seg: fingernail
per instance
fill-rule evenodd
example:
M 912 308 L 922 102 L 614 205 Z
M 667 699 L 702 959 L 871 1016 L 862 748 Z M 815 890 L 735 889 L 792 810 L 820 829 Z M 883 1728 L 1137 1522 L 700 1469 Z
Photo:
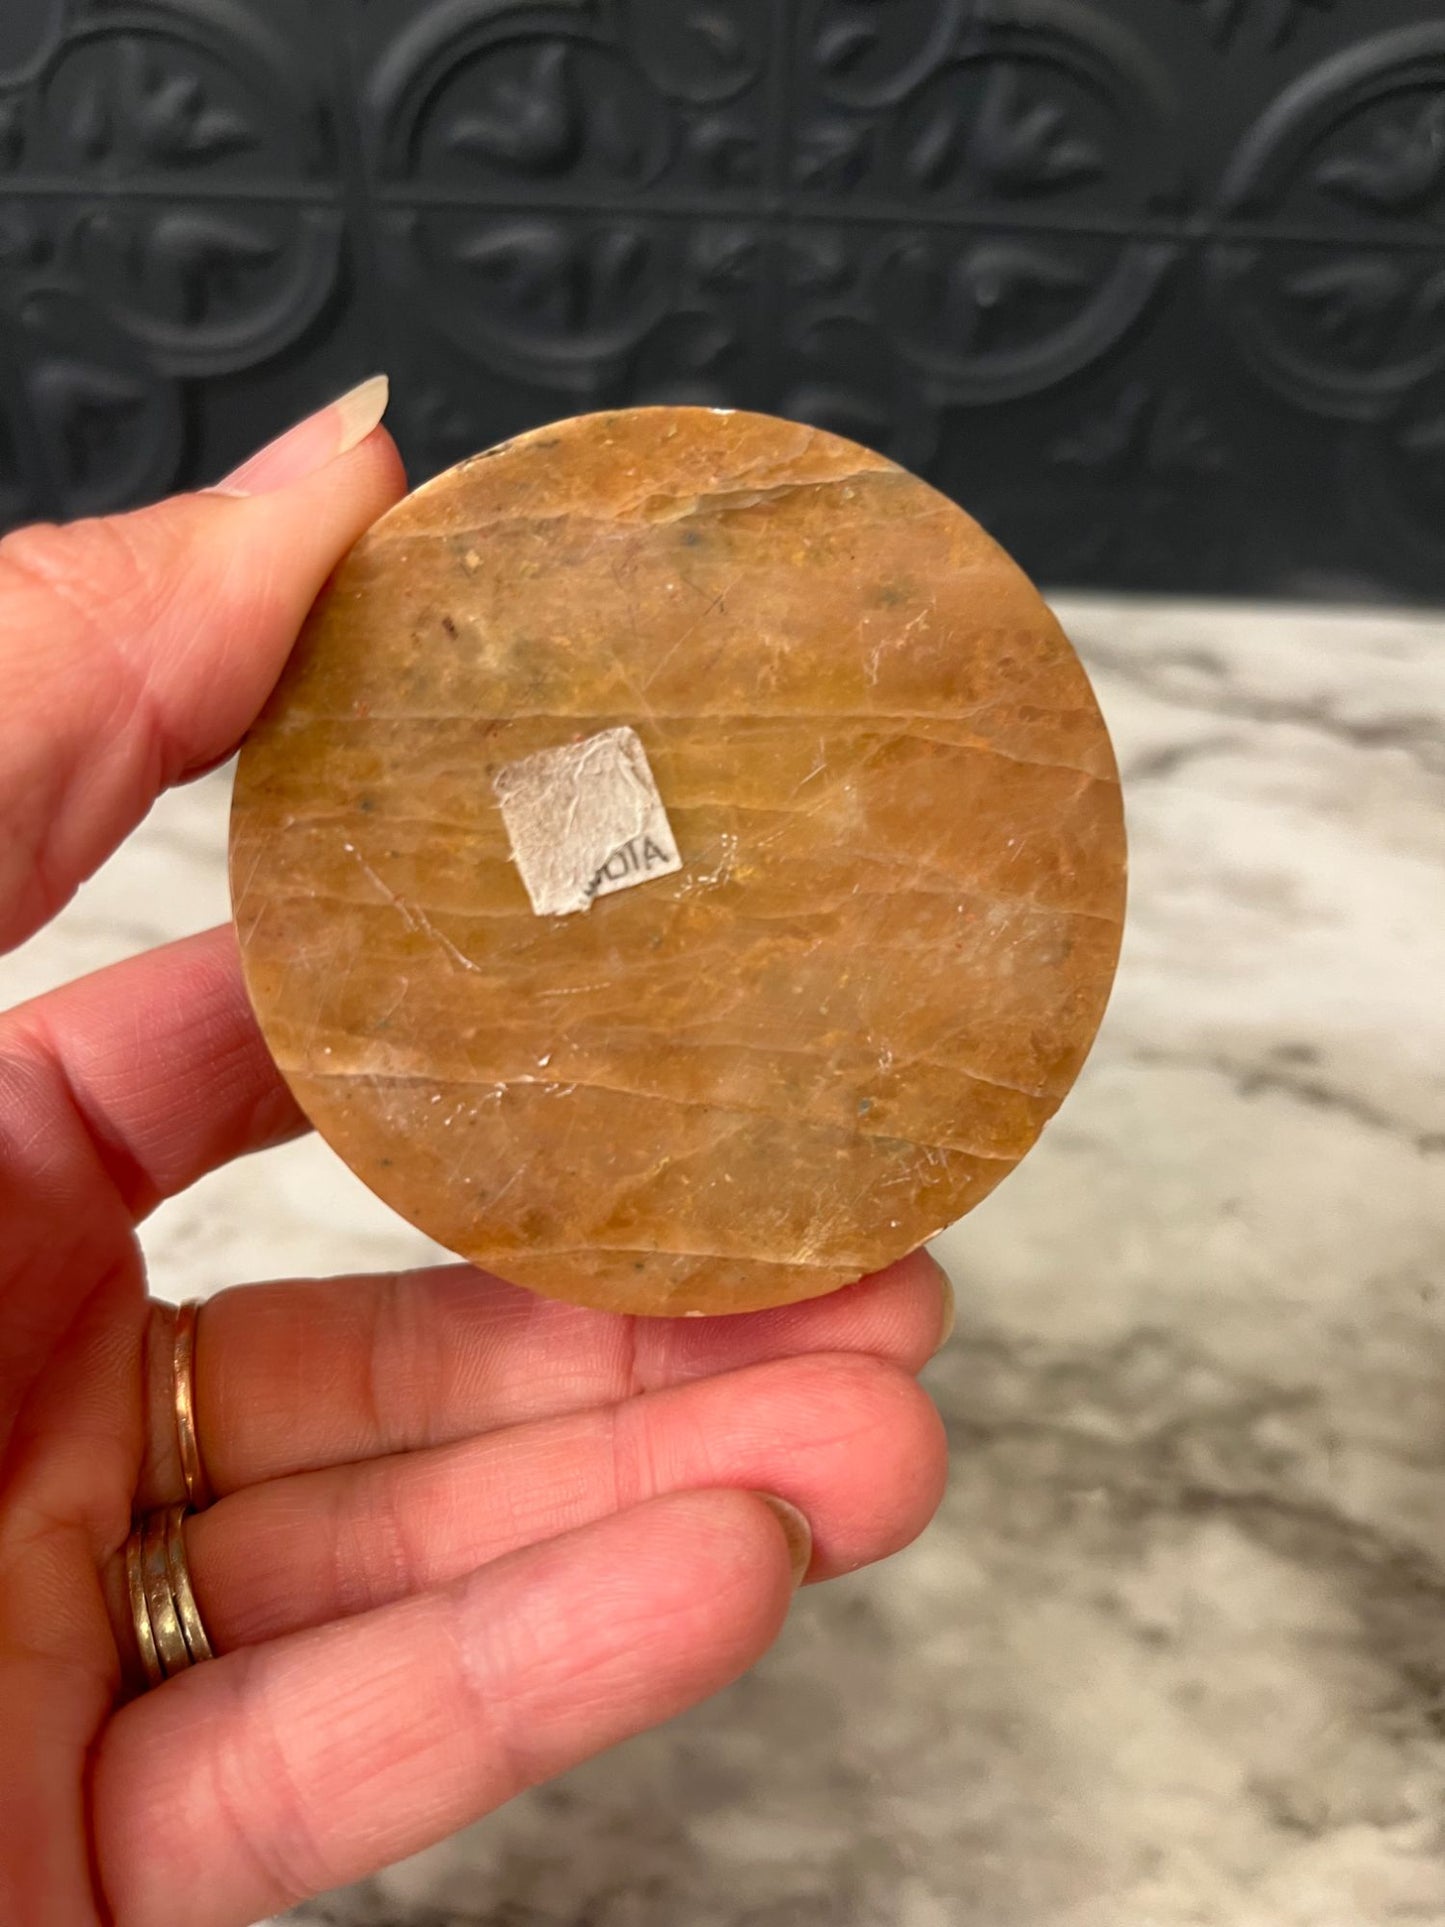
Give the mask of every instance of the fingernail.
M 943 1348 L 955 1328 L 957 1309 L 956 1296 L 952 1282 L 947 1272 L 939 1265 L 942 1305 L 939 1335 L 934 1349 L 935 1354 Z
M 277 490 L 303 480 L 357 447 L 381 422 L 389 401 L 389 379 L 383 374 L 372 377 L 291 428 L 250 457 L 210 492 L 250 497 Z
M 953 1331 L 956 1319 L 956 1299 L 953 1285 L 947 1270 L 931 1250 L 923 1246 L 912 1254 L 912 1260 L 922 1260 L 934 1273 L 940 1299 L 940 1321 L 931 1357 L 944 1347 Z
M 807 1518 L 795 1505 L 772 1494 L 758 1492 L 757 1496 L 774 1514 L 782 1528 L 787 1544 L 793 1572 L 793 1581 L 795 1589 L 802 1584 L 811 1563 L 813 1543 L 812 1531 Z

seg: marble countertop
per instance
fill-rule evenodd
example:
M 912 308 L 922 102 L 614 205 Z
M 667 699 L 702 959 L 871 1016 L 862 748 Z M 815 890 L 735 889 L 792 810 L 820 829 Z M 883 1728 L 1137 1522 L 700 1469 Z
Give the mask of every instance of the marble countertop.
M 1445 619 L 1074 599 L 1057 605 L 1089 664 L 1121 752 L 1131 824 L 1134 891 L 1119 988 L 1098 1047 L 1072 1098 L 1021 1171 L 938 1246 L 959 1282 L 959 1328 L 928 1374 L 953 1439 L 952 1486 L 939 1522 L 903 1557 L 802 1597 L 775 1652 L 738 1686 L 688 1717 L 525 1799 L 427 1855 L 289 1917 L 313 1927 L 1313 1927 L 1445 1924 Z M 177 1297 L 248 1277 L 410 1263 L 431 1252 L 312 1140 L 233 1167 L 158 1212 L 145 1231 L 157 1289 Z M 172 796 L 47 934 L 0 967 L 5 1000 L 224 916 L 224 775 Z

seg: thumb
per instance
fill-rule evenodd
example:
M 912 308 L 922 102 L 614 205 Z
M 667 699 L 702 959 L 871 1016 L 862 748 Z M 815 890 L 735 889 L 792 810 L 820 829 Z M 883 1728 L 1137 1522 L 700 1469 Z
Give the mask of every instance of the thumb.
M 255 456 L 216 490 L 180 497 L 131 514 L 69 525 L 25 528 L 0 541 L 0 902 L 0 950 L 13 946 L 54 914 L 146 812 L 161 789 L 227 755 L 252 721 L 274 685 L 311 603 L 346 550 L 406 488 L 395 445 L 378 426 L 388 395 L 380 377 L 303 422 Z

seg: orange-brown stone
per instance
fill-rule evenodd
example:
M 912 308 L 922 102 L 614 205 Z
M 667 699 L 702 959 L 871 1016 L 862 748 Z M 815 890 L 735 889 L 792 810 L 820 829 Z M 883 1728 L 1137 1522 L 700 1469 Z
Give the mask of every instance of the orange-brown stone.
M 278 1065 L 319 1130 L 375 1191 L 443 1244 L 508 1278 L 555 1296 L 644 1314 L 743 1309 L 824 1293 L 901 1255 L 979 1202 L 1027 1151 L 1079 1072 L 1116 968 L 1126 878 L 1120 792 L 1106 732 L 1081 665 L 1029 581 L 966 514 L 884 458 L 824 433 L 758 415 L 655 408 L 586 417 L 520 438 L 424 486 L 363 537 L 319 603 L 239 766 L 232 829 L 232 885 L 249 989 Z M 499 773 L 533 754 L 626 728 L 637 732 L 682 862 L 565 916 L 536 914 L 518 871 L 496 789 Z

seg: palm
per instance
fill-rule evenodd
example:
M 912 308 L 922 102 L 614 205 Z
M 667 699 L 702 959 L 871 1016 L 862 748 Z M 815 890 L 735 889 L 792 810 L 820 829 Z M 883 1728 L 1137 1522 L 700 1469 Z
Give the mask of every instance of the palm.
M 723 1321 L 632 1321 L 543 1302 L 459 1266 L 393 1278 L 288 1281 L 224 1293 L 205 1309 L 195 1367 L 202 1448 L 218 1501 L 187 1523 L 188 1565 L 218 1658 L 140 1696 L 120 1555 L 135 1513 L 183 1498 L 170 1398 L 168 1309 L 148 1303 L 135 1223 L 213 1166 L 302 1127 L 249 1018 L 229 931 L 215 931 L 116 967 L 0 1020 L 0 1702 L 22 1743 L 0 1761 L 0 1919 L 137 1926 L 241 1922 L 411 1851 L 535 1781 L 683 1707 L 749 1665 L 779 1629 L 792 1583 L 783 1533 L 755 1493 L 780 1493 L 810 1519 L 815 1579 L 880 1556 L 914 1534 L 936 1502 L 942 1463 L 935 1418 L 908 1377 L 937 1342 L 942 1310 L 937 1272 L 922 1258 L 816 1304 Z M 394 453 L 380 434 L 312 479 L 245 503 L 183 502 L 132 520 L 121 540 L 87 529 L 0 547 L 0 659 L 14 688 L 0 739 L 0 805 L 15 834 L 0 855 L 0 938 L 28 935 L 144 811 L 158 786 L 225 753 L 264 697 L 304 608 L 341 551 L 398 490 Z M 22 642 L 40 633 L 55 640 L 39 674 Z
M 5 1395 L 0 1421 L 10 1442 L 0 1486 L 0 1573 L 0 1694 L 15 1732 L 44 1738 L 3 1770 L 6 1837 L 26 1844 L 6 1895 L 9 1918 L 85 1922 L 95 1916 L 84 1808 L 78 1797 L 86 1760 L 115 1704 L 120 1681 L 118 1653 L 102 1589 L 107 1553 L 124 1544 L 143 1454 L 140 1356 L 144 1318 L 144 1269 L 130 1222 L 113 1188 L 103 1180 L 88 1200 L 79 1249 L 44 1263 L 47 1242 L 33 1243 L 17 1267 L 13 1247 L 0 1282 L 5 1310 L 3 1363 Z M 55 1220 L 26 1194 L 31 1174 L 7 1162 L 0 1215 L 11 1226 L 22 1211 L 44 1241 Z M 85 1309 L 68 1329 L 59 1307 Z

